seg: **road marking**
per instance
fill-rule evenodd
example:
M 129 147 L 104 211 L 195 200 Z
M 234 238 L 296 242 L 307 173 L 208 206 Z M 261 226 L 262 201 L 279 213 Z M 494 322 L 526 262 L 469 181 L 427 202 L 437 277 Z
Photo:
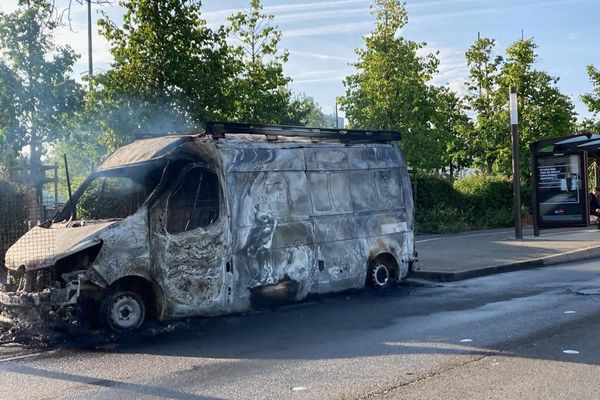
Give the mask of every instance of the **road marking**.
M 580 352 L 576 350 L 563 350 L 563 353 L 568 354 L 580 354 Z
M 294 387 L 290 390 L 295 391 L 303 391 L 308 390 L 308 388 L 303 386 L 297 386 L 299 387 Z
M 481 236 L 486 236 L 499 234 L 511 232 L 514 230 L 512 229 L 500 230 L 493 232 L 489 232 L 473 234 L 467 234 L 463 235 L 461 234 L 450 236 L 443 236 L 432 238 L 420 240 L 416 240 L 415 243 L 422 243 L 426 242 L 446 239 L 459 238 L 463 238 Z M 552 236 L 557 236 L 572 233 L 577 233 L 582 231 L 580 230 L 569 230 L 571 231 L 566 231 L 554 233 L 548 233 L 543 236 L 547 237 Z M 529 237 L 525 237 L 526 240 Z
M 48 351 L 32 353 L 23 355 L 5 358 L 0 359 L 0 363 L 15 361 L 36 357 L 44 355 L 49 355 L 53 354 L 57 352 L 57 350 L 51 350 L 53 351 Z
M 567 230 L 569 231 L 564 231 L 552 233 L 546 233 L 543 235 L 547 237 L 550 236 L 558 236 L 571 233 L 586 233 L 587 230 Z
M 563 314 L 574 314 L 577 312 L 572 310 L 568 310 L 563 312 L 565 313 Z
M 464 343 L 469 342 L 473 342 L 473 339 L 465 338 L 466 339 L 461 339 L 460 342 Z
M 459 238 L 463 238 L 481 236 L 498 235 L 496 234 L 506 233 L 512 231 L 512 228 L 511 230 L 507 230 L 491 232 L 481 233 L 474 234 L 460 235 L 441 237 L 432 238 L 420 240 L 415 241 L 415 243 L 421 243 L 431 241 L 446 239 Z
M 415 241 L 415 243 L 422 243 L 432 241 L 444 239 L 445 238 L 433 238 L 429 239 L 419 240 Z

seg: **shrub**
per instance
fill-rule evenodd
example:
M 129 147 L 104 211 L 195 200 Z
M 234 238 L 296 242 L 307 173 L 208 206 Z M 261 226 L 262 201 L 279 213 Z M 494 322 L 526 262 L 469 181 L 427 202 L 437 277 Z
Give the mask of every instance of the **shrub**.
M 454 181 L 442 177 L 425 175 L 416 178 L 416 233 L 447 233 L 475 229 L 498 228 L 512 226 L 514 222 L 512 180 L 503 177 L 484 175 L 474 175 Z M 521 190 L 522 202 L 524 211 L 523 218 L 528 219 L 527 211 L 531 208 L 531 191 L 528 185 L 523 185 Z
M 439 208 L 444 205 L 455 205 L 459 199 L 457 199 L 458 194 L 454 189 L 450 180 L 442 177 L 430 175 L 420 175 L 415 178 L 416 186 L 416 197 L 415 208 L 423 210 L 429 210 Z
M 464 215 L 461 210 L 454 208 L 433 208 L 435 209 L 417 211 L 415 224 L 416 224 L 415 230 L 419 233 L 448 233 L 464 231 L 467 226 L 468 226 Z
M 459 232 L 464 230 L 467 223 L 464 212 L 459 206 L 462 202 L 462 195 L 454 189 L 450 180 L 442 177 L 430 175 L 423 175 L 415 177 L 416 187 L 415 199 L 416 219 L 416 231 L 420 233 L 436 233 Z
M 454 182 L 454 187 L 459 193 L 463 194 L 465 200 L 464 205 L 468 218 L 469 224 L 476 228 L 496 228 L 509 226 L 514 222 L 513 203 L 513 197 L 512 182 L 504 177 L 500 177 L 484 175 L 473 175 Z

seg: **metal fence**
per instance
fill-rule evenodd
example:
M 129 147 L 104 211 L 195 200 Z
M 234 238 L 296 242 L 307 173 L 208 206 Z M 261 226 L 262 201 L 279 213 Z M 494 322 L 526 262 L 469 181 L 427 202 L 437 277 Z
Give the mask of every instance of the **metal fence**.
M 10 182 L 0 180 L 0 282 L 5 282 L 5 255 L 7 250 L 22 236 L 29 230 L 53 216 L 60 204 L 56 201 L 56 197 L 51 194 L 56 191 L 51 183 L 45 184 L 41 193 L 34 189 L 22 187 Z M 16 247 L 14 256 L 21 259 L 42 259 L 53 255 L 55 244 L 51 230 L 41 230 L 36 233 L 36 237 L 29 240 Z
M 6 250 L 21 236 L 29 229 L 30 223 L 30 218 L 35 216 L 30 215 L 30 208 L 28 205 L 27 192 L 7 182 L 0 182 L 0 275 L 2 275 L 4 268 L 4 258 Z

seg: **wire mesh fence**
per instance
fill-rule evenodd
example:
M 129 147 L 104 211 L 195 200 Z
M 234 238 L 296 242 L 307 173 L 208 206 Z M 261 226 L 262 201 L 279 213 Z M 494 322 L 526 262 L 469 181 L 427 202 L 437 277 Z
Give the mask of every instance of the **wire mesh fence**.
M 34 189 L 28 189 L 6 182 L 0 181 L 0 282 L 6 282 L 6 256 L 7 250 L 16 243 L 18 239 L 30 230 L 52 216 L 57 209 L 57 201 L 52 197 L 44 196 L 45 190 L 40 194 Z M 41 229 L 31 232 L 31 237 L 17 244 L 10 253 L 12 262 L 34 263 L 53 256 L 55 249 L 54 235 L 50 229 Z
M 30 211 L 27 202 L 27 195 L 26 191 L 6 182 L 0 182 L 0 278 L 3 278 L 6 250 L 13 244 L 29 229 Z

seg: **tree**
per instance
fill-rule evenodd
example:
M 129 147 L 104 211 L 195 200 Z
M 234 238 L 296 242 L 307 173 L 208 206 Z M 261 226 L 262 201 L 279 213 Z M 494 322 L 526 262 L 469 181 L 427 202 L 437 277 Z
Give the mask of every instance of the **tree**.
M 439 163 L 445 171 L 447 167 L 448 175 L 453 178 L 456 172 L 465 167 L 471 165 L 472 157 L 468 151 L 468 146 L 469 134 L 473 129 L 472 125 L 465 111 L 465 106 L 459 97 L 447 87 L 438 87 L 436 90 L 435 107 L 436 106 L 433 122 L 436 137 L 442 147 L 441 151 L 438 153 L 441 157 Z
M 586 69 L 593 87 L 593 92 L 582 95 L 581 99 L 587 106 L 590 112 L 592 112 L 594 117 L 593 119 L 586 119 L 583 124 L 583 127 L 587 129 L 596 131 L 596 132 L 600 131 L 600 119 L 597 118 L 600 111 L 600 71 L 590 64 Z
M 70 180 L 73 188 L 77 188 L 96 166 L 112 151 L 119 145 L 109 142 L 111 135 L 105 135 L 101 121 L 96 109 L 90 109 L 90 105 L 95 108 L 96 104 L 88 98 L 94 95 L 94 91 L 85 94 L 84 108 L 72 118 L 72 133 L 59 141 L 49 150 L 48 160 L 63 166 L 63 155 L 67 156 L 69 167 Z M 67 198 L 68 194 L 66 183 L 66 172 L 64 168 L 59 168 L 59 193 L 63 198 Z
M 494 41 L 486 38 L 479 38 L 467 53 L 467 61 L 470 68 L 469 94 L 466 99 L 471 109 L 476 113 L 474 128 L 470 135 L 471 148 L 476 159 L 485 165 L 488 173 L 494 172 L 509 176 L 512 172 L 512 159 L 508 94 L 512 85 L 518 89 L 521 166 L 522 177 L 527 177 L 530 171 L 529 154 L 529 143 L 546 138 L 568 135 L 573 132 L 575 120 L 574 106 L 568 96 L 561 93 L 557 86 L 559 79 L 534 68 L 537 58 L 536 50 L 537 46 L 533 39 L 517 40 L 506 49 L 506 57 L 493 56 Z
M 114 146 L 127 142 L 134 133 L 162 133 L 200 128 L 208 119 L 223 119 L 232 114 L 233 106 L 231 83 L 233 79 L 235 61 L 232 57 L 232 52 L 226 41 L 227 33 L 223 27 L 212 30 L 201 16 L 201 6 L 198 0 L 124 0 L 119 3 L 125 10 L 122 26 L 118 26 L 106 16 L 99 20 L 102 35 L 111 43 L 111 53 L 114 59 L 111 70 L 96 77 L 100 91 L 90 98 L 102 119 L 100 123 L 111 137 L 106 140 Z
M 502 119 L 505 123 L 506 131 L 504 148 L 499 155 L 497 169 L 501 174 L 512 175 L 512 159 L 509 130 L 510 123 L 508 99 L 509 90 L 512 85 L 518 89 L 518 95 L 521 163 L 522 177 L 527 177 L 530 171 L 529 150 L 529 144 L 539 140 L 572 134 L 575 128 L 575 118 L 574 105 L 568 96 L 561 93 L 558 87 L 559 78 L 551 76 L 547 72 L 535 69 L 534 65 L 537 59 L 536 50 L 537 46 L 531 38 L 517 41 L 506 49 L 506 58 L 501 70 L 498 82 L 497 102 L 502 105 Z
M 40 191 L 43 172 L 39 169 L 42 155 L 46 153 L 48 145 L 68 135 L 72 115 L 78 111 L 81 104 L 82 88 L 71 77 L 72 69 L 77 57 L 69 46 L 59 47 L 54 44 L 52 34 L 57 24 L 50 18 L 52 11 L 51 4 L 43 0 L 20 0 L 18 8 L 11 14 L 0 13 L 0 46 L 3 56 L 0 60 L 0 141 L 4 162 L 14 161 L 21 151 L 28 146 L 34 182 Z
M 283 65 L 287 62 L 288 56 L 287 50 L 279 52 L 278 48 L 282 33 L 273 24 L 273 15 L 263 14 L 260 0 L 251 0 L 249 10 L 232 15 L 229 19 L 231 26 L 231 34 L 236 41 L 235 56 L 239 70 L 235 86 L 236 97 L 235 110 L 235 119 L 243 122 L 280 123 L 289 123 L 287 110 L 293 102 L 291 93 L 287 86 L 291 79 L 283 74 Z
M 374 31 L 364 38 L 366 49 L 357 49 L 358 60 L 354 65 L 358 72 L 345 78 L 346 94 L 338 100 L 351 126 L 368 129 L 399 130 L 403 136 L 400 145 L 403 149 L 409 164 L 413 167 L 423 169 L 439 169 L 440 152 L 445 149 L 434 135 L 432 122 L 435 111 L 435 89 L 427 84 L 437 71 L 438 61 L 434 54 L 419 56 L 419 52 L 427 45 L 404 39 L 399 32 L 408 22 L 405 6 L 399 0 L 377 0 L 372 11 L 376 18 Z
M 499 72 L 499 68 L 503 61 L 502 56 L 494 56 L 495 40 L 487 38 L 478 38 L 466 53 L 466 57 L 470 79 L 467 83 L 468 92 L 466 100 L 469 107 L 475 114 L 473 129 L 468 132 L 468 146 L 469 152 L 477 163 L 484 166 L 489 175 L 493 172 L 493 167 L 504 144 L 503 137 L 506 133 L 505 125 L 499 115 L 498 103 L 496 103 L 498 87 L 497 81 Z
M 313 98 L 304 94 L 292 96 L 287 114 L 287 119 L 286 124 L 311 126 L 312 127 L 327 127 L 327 122 L 325 116 L 320 106 L 315 102 Z

